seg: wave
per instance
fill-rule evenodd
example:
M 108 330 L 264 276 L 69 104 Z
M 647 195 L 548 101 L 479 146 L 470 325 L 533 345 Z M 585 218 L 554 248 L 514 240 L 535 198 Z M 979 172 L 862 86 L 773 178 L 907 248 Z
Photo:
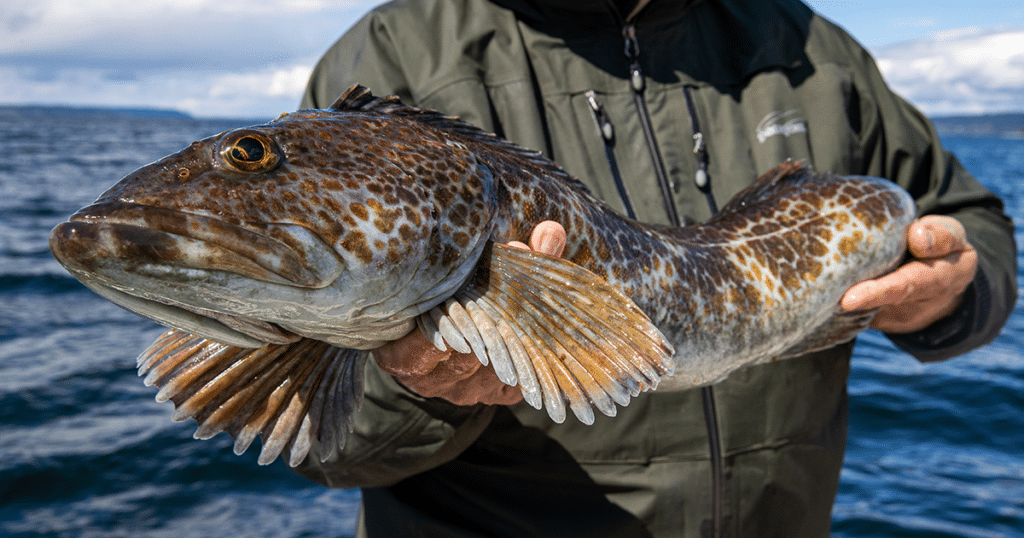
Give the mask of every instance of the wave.
M 92 292 L 69 274 L 44 273 L 42 274 L 12 274 L 0 275 L 0 293 L 15 292 L 49 295 L 60 295 L 79 292 Z

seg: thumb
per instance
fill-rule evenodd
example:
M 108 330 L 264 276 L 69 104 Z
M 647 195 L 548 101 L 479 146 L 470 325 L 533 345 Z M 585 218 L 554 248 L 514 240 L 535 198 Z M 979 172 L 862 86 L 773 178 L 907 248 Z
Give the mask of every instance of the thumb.
M 913 257 L 921 259 L 938 258 L 957 252 L 965 250 L 967 246 L 966 232 L 962 224 L 952 217 L 932 215 L 927 215 L 914 222 L 908 231 L 908 250 Z
M 557 222 L 553 221 L 543 221 L 537 225 L 531 233 L 530 246 L 532 250 L 551 256 L 560 257 L 564 250 L 567 240 L 567 235 L 563 226 Z

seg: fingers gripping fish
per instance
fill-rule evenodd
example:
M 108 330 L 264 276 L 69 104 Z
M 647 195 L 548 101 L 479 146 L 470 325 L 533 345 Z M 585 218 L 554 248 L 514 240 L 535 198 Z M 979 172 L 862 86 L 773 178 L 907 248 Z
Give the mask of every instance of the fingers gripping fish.
M 848 286 L 890 270 L 904 256 L 906 230 L 916 213 L 910 196 L 891 182 L 873 178 L 824 176 L 792 161 L 779 165 L 738 194 L 711 221 L 682 228 L 645 225 L 618 215 L 549 159 L 434 111 L 406 107 L 393 97 L 377 98 L 355 85 L 327 110 L 300 110 L 259 126 L 221 133 L 131 173 L 52 231 L 49 245 L 56 258 L 91 290 L 122 306 L 173 328 L 139 356 L 139 370 L 147 385 L 161 387 L 156 399 L 174 401 L 176 420 L 196 419 L 198 439 L 228 431 L 239 455 L 260 435 L 264 465 L 284 453 L 290 465 L 298 465 L 317 441 L 323 459 L 343 445 L 361 401 L 363 367 L 370 351 L 419 327 L 440 348 L 474 353 L 507 384 L 520 387 L 527 402 L 561 422 L 569 409 L 584 423 L 594 422 L 594 409 L 611 416 L 641 391 L 685 389 L 717 382 L 736 369 L 830 347 L 849 340 L 868 326 L 874 312 L 842 313 L 837 303 Z M 563 223 L 569 239 L 564 260 L 507 247 L 502 243 L 523 239 L 544 219 Z

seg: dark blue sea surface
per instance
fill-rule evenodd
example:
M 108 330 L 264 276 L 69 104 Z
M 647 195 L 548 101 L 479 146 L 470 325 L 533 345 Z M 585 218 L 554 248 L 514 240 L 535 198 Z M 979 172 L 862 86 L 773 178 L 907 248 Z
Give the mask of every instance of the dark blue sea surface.
M 98 297 L 69 276 L 50 256 L 47 245 L 48 231 L 129 171 L 188 145 L 193 140 L 253 122 L 180 118 L 141 118 L 95 111 L 85 115 L 0 108 L 0 536 L 118 537 L 209 536 L 351 536 L 358 507 L 358 491 L 325 489 L 292 473 L 280 460 L 265 468 L 257 465 L 257 449 L 236 457 L 226 434 L 207 441 L 193 440 L 194 422 L 172 423 L 171 404 L 154 402 L 155 389 L 145 387 L 135 372 L 135 358 L 163 329 Z M 851 381 L 850 445 L 834 515 L 835 537 L 1024 536 L 1024 311 L 1019 306 L 1001 335 L 991 346 L 943 363 L 923 365 L 894 348 L 883 336 L 870 332 L 859 339 Z M 1024 139 L 948 138 L 946 144 L 983 183 L 1003 197 L 1016 222 L 1024 222 L 1020 185 L 1024 176 Z

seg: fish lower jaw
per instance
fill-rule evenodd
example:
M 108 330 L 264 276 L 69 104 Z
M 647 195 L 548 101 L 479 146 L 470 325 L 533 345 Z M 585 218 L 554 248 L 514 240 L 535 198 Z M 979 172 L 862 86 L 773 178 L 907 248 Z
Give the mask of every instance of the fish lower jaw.
M 331 345 L 339 348 L 366 351 L 371 351 L 381 347 L 391 340 L 366 339 L 336 336 L 326 336 L 321 338 L 314 338 L 314 339 L 325 342 Z
M 300 340 L 301 336 L 286 330 L 277 325 L 259 320 L 230 315 L 219 312 L 186 305 L 171 305 L 177 306 L 185 310 L 217 321 L 229 328 L 268 344 L 288 344 Z
M 186 305 L 162 298 L 156 300 L 131 293 L 136 290 L 122 290 L 110 285 L 101 278 L 97 278 L 93 275 L 73 272 L 74 276 L 93 292 L 125 309 L 152 320 L 162 325 L 205 338 L 222 344 L 244 348 L 258 348 L 270 344 L 283 344 L 297 341 L 301 337 L 272 324 Z

